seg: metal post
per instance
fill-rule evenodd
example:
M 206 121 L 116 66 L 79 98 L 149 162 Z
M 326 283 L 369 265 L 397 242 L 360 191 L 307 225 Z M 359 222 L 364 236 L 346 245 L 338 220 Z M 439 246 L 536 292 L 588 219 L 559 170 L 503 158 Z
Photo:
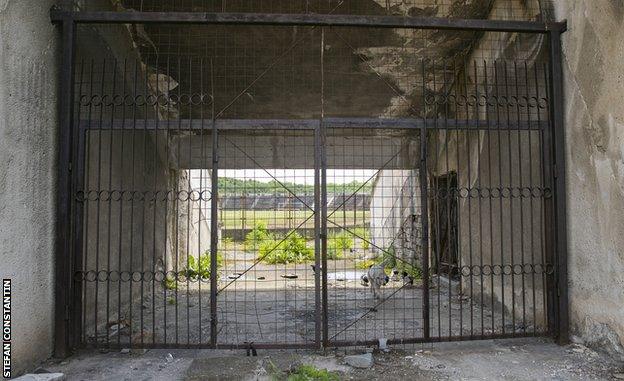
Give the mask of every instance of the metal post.
M 211 271 L 210 278 L 210 285 L 211 297 L 210 301 L 211 323 L 210 338 L 211 336 L 211 346 L 216 349 L 217 339 L 217 271 L 218 233 L 218 143 L 218 131 L 213 120 L 212 137 L 212 161 L 211 184 L 211 223 L 210 262 Z
M 78 145 L 76 148 L 77 156 L 74 161 L 75 167 L 72 180 L 74 185 L 72 194 L 76 194 L 83 191 L 81 199 L 75 202 L 75 208 L 73 212 L 74 219 L 73 226 L 73 264 L 71 267 L 70 275 L 73 280 L 73 275 L 78 271 L 83 270 L 83 247 L 84 239 L 83 235 L 84 221 L 84 204 L 86 200 L 86 193 L 84 193 L 85 153 L 86 155 L 87 130 L 75 127 L 78 131 Z M 82 333 L 84 328 L 82 324 L 83 307 L 82 292 L 84 285 L 84 271 L 81 276 L 72 281 L 73 292 L 71 293 L 73 300 L 69 302 L 73 309 L 72 314 L 72 332 L 70 336 L 70 347 L 73 348 L 81 343 Z
M 321 179 L 321 232 L 320 236 L 321 240 L 322 294 L 322 314 L 323 330 L 322 335 L 323 345 L 326 349 L 329 345 L 328 312 L 327 266 L 327 187 L 326 170 L 327 166 L 326 147 L 326 129 L 323 121 L 324 117 L 324 61 L 325 39 L 325 29 L 321 28 L 321 50 L 320 54 L 321 64 L 321 119 L 319 128 L 320 136 L 319 140 L 321 160 L 321 171 L 320 175 Z
M 429 242 L 428 221 L 429 217 L 428 212 L 428 206 L 427 165 L 427 129 L 423 128 L 420 134 L 420 138 L 421 142 L 419 174 L 421 206 L 421 242 L 422 284 L 422 291 L 423 303 L 422 307 L 423 329 L 423 336 L 425 340 L 430 340 L 430 320 L 429 281 Z
M 211 326 L 210 332 L 211 344 L 212 349 L 217 347 L 217 297 L 217 286 L 218 288 L 217 278 L 218 262 L 217 264 L 218 241 L 218 164 L 219 157 L 218 152 L 218 130 L 215 115 L 214 69 L 213 64 L 211 60 L 211 83 L 212 115 L 212 144 L 211 189 L 211 223 L 210 260 L 211 273 L 210 278 L 210 314 L 211 318 L 210 322 Z
M 57 187 L 55 261 L 55 333 L 54 354 L 58 357 L 67 357 L 69 353 L 70 313 L 70 298 L 72 286 L 71 235 L 71 212 L 73 124 L 72 122 L 75 46 L 74 46 L 76 26 L 72 18 L 67 17 L 62 20 L 62 51 L 60 77 L 59 110 L 58 151 Z
M 566 209 L 565 164 L 565 137 L 563 75 L 562 63 L 563 57 L 561 42 L 562 31 L 558 29 L 549 32 L 550 42 L 550 106 L 552 122 L 550 131 L 553 150 L 552 155 L 553 198 L 555 235 L 554 240 L 554 263 L 556 295 L 555 315 L 557 319 L 556 326 L 557 341 L 561 344 L 569 342 L 569 321 L 567 275 L 567 252 Z
M 315 271 L 314 275 L 315 289 L 315 342 L 317 349 L 321 349 L 322 345 L 321 336 L 321 332 L 323 328 L 323 318 L 321 310 L 321 267 L 321 238 L 322 232 L 320 228 L 321 224 L 321 176 L 320 172 L 321 160 L 320 125 L 314 129 L 315 156 L 314 161 L 315 170 L 314 173 L 314 217 L 315 239 Z

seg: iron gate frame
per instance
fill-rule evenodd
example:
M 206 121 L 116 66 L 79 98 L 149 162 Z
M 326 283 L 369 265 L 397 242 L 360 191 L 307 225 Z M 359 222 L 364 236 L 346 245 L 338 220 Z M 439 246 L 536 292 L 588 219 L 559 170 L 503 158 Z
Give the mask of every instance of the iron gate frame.
M 548 82 L 550 119 L 544 127 L 544 175 L 552 184 L 552 197 L 545 202 L 545 236 L 556 267 L 548 289 L 549 295 L 547 309 L 548 332 L 560 345 L 569 342 L 569 314 L 568 310 L 565 175 L 565 138 L 562 45 L 561 37 L 567 28 L 567 22 L 517 21 L 384 16 L 326 15 L 314 14 L 220 13 L 190 12 L 111 12 L 73 11 L 52 7 L 50 14 L 52 23 L 60 26 L 62 48 L 59 93 L 58 151 L 55 260 L 55 327 L 54 354 L 59 357 L 68 357 L 76 343 L 71 330 L 77 312 L 74 303 L 73 269 L 76 265 L 73 254 L 78 248 L 74 229 L 81 229 L 72 216 L 80 212 L 72 207 L 72 188 L 78 179 L 82 164 L 74 157 L 75 137 L 76 127 L 73 116 L 74 102 L 74 80 L 77 26 L 83 24 L 143 24 L 232 25 L 299 26 L 336 27 L 461 30 L 483 32 L 514 32 L 546 35 L 549 46 Z M 338 127 L 368 126 L 378 128 L 417 128 L 424 132 L 437 126 L 437 120 L 401 119 L 325 118 L 321 114 L 321 119 L 313 121 L 319 139 L 323 148 L 325 127 L 332 125 Z M 317 346 L 328 347 L 327 316 L 327 273 L 322 271 L 321 305 L 323 318 L 321 342 L 317 339 Z M 325 269 L 327 244 L 326 239 L 326 200 L 321 193 L 321 215 L 314 216 L 321 219 L 321 266 Z M 423 339 L 415 342 L 443 341 L 443 338 L 431 338 L 428 326 L 428 298 L 424 299 L 423 313 L 426 325 Z M 325 187 L 325 155 L 321 152 L 321 190 Z M 212 121 L 213 134 L 219 133 L 218 123 L 250 123 L 243 121 Z M 212 295 L 216 290 L 216 277 L 211 277 L 211 312 L 216 299 Z M 421 143 L 421 164 L 426 162 L 426 143 Z M 216 316 L 211 316 L 211 341 L 215 332 Z M 216 208 L 212 208 L 212 224 L 217 224 Z M 213 195 L 218 193 L 217 181 L 212 181 Z M 216 252 L 216 240 L 211 240 L 211 252 Z M 421 195 L 427 196 L 427 186 L 421 186 Z M 213 149 L 213 164 L 218 162 L 217 152 Z M 428 271 L 424 271 L 423 283 L 427 285 Z M 216 267 L 216 256 L 212 255 L 211 266 Z M 428 269 L 428 257 L 424 255 L 424 266 Z M 479 128 L 478 120 L 474 128 Z M 425 217 L 423 225 L 428 224 Z M 427 239 L 425 232 L 422 239 Z

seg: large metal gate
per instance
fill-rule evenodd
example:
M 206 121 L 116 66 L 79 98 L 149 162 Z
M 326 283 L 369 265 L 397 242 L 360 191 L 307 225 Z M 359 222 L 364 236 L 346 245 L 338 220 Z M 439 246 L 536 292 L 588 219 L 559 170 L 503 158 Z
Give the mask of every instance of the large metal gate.
M 57 306 L 57 353 L 76 347 L 316 348 L 355 345 L 400 344 L 490 338 L 550 335 L 566 341 L 567 330 L 561 99 L 560 38 L 564 23 L 446 19 L 393 16 L 354 16 L 329 14 L 286 14 L 169 12 L 85 12 L 53 10 L 53 20 L 63 24 L 64 44 L 62 83 Z M 511 34 L 546 48 L 524 56 L 500 57 L 493 46 Z M 447 31 L 452 39 L 471 41 L 471 54 L 454 46 L 450 59 L 427 54 L 427 45 Z M 79 39 L 100 24 L 101 47 Z M 376 277 L 382 281 L 378 292 L 373 290 Z M 127 36 L 133 44 L 119 43 Z

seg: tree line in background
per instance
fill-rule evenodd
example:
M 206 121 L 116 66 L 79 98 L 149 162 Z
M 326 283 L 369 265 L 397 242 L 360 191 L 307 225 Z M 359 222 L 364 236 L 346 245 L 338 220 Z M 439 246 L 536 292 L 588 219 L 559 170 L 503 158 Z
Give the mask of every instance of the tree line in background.
M 310 195 L 314 194 L 314 185 L 291 183 L 293 182 L 280 182 L 273 180 L 266 182 L 250 179 L 245 180 L 227 177 L 221 177 L 218 181 L 219 192 L 223 195 L 263 194 L 285 194 L 294 193 L 298 195 L 308 194 Z M 355 181 L 342 184 L 331 183 L 327 184 L 327 192 L 334 194 L 342 194 L 365 193 L 370 194 L 372 187 L 372 180 L 366 183 L 362 182 Z

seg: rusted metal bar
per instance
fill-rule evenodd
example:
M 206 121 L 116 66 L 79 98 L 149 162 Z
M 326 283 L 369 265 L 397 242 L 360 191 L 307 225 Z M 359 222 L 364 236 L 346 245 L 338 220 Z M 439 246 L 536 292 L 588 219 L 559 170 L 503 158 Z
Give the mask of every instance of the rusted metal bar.
M 70 323 L 72 286 L 72 272 L 71 246 L 72 174 L 73 130 L 73 97 L 76 25 L 71 17 L 65 16 L 59 20 L 62 24 L 62 47 L 59 100 L 58 157 L 58 175 L 56 214 L 55 271 L 56 278 L 55 287 L 55 333 L 54 354 L 58 357 L 68 357 L 70 347 Z
M 195 24 L 249 25 L 298 26 L 353 27 L 378 28 L 395 28 L 486 31 L 537 33 L 546 33 L 550 31 L 565 31 L 567 22 L 542 22 L 475 19 L 460 19 L 429 17 L 382 16 L 350 15 L 251 13 L 233 13 L 179 12 L 121 12 L 99 11 L 69 11 L 52 8 L 50 13 L 53 24 L 61 21 L 67 17 L 78 23 L 125 23 Z
M 321 273 L 320 269 L 322 269 L 321 262 L 321 237 L 322 233 L 321 228 L 321 155 L 322 157 L 320 138 L 320 124 L 314 131 L 314 150 L 315 154 L 314 161 L 314 232 L 315 268 L 318 270 L 314 272 L 315 296 L 315 341 L 317 350 L 322 348 L 322 337 L 323 321 L 321 295 Z
M 566 220 L 565 163 L 565 129 L 563 78 L 562 60 L 563 56 L 561 41 L 561 30 L 549 32 L 550 48 L 550 89 L 551 134 L 553 165 L 552 171 L 554 196 L 553 206 L 554 212 L 555 235 L 554 240 L 556 272 L 555 270 L 556 306 L 557 340 L 561 345 L 569 342 L 569 321 L 567 275 L 567 243 Z
M 423 119 L 409 118 L 325 118 L 320 121 L 328 128 L 389 129 L 402 129 L 419 130 L 424 128 L 429 129 L 436 129 L 443 121 L 453 125 L 455 129 L 476 130 L 493 130 L 492 125 L 488 126 L 488 120 Z M 220 130 L 277 130 L 281 129 L 296 130 L 311 130 L 319 123 L 319 119 L 224 119 L 215 121 L 216 127 Z M 516 121 L 501 123 L 500 130 L 540 130 L 548 127 L 548 122 Z M 179 130 L 196 130 L 201 131 L 207 124 L 212 122 L 199 119 L 184 119 L 179 121 Z M 133 126 L 130 121 L 117 119 L 112 121 L 104 119 L 101 129 L 105 130 L 110 129 L 119 130 L 123 129 L 132 130 Z M 136 129 L 155 130 L 162 122 L 154 120 L 136 120 Z M 100 129 L 99 124 L 96 126 L 88 120 L 80 120 L 80 129 L 95 128 Z
M 210 345 L 214 348 L 217 344 L 217 334 L 218 330 L 217 311 L 218 306 L 217 304 L 218 282 L 217 275 L 218 264 L 217 260 L 218 246 L 218 193 L 219 189 L 218 186 L 219 148 L 218 141 L 219 130 L 215 122 L 215 110 L 213 101 L 212 106 L 211 136 L 212 144 L 212 158 L 211 181 L 211 225 L 210 230 L 211 234 L 210 249 L 210 267 L 211 271 L 210 276 Z M 212 99 L 215 100 L 214 85 L 214 70 L 212 62 L 211 65 L 211 83 Z
M 423 332 L 423 338 L 428 341 L 430 337 L 430 327 L 429 272 L 429 218 L 428 205 L 429 201 L 428 190 L 427 159 L 427 131 L 423 124 L 420 134 L 420 164 L 418 169 L 419 173 L 419 177 L 421 210 L 421 251 L 422 273 L 422 295 L 423 299 L 422 306 Z M 423 98 L 425 95 L 425 85 L 423 79 Z M 424 61 L 421 61 L 421 68 L 424 73 Z

